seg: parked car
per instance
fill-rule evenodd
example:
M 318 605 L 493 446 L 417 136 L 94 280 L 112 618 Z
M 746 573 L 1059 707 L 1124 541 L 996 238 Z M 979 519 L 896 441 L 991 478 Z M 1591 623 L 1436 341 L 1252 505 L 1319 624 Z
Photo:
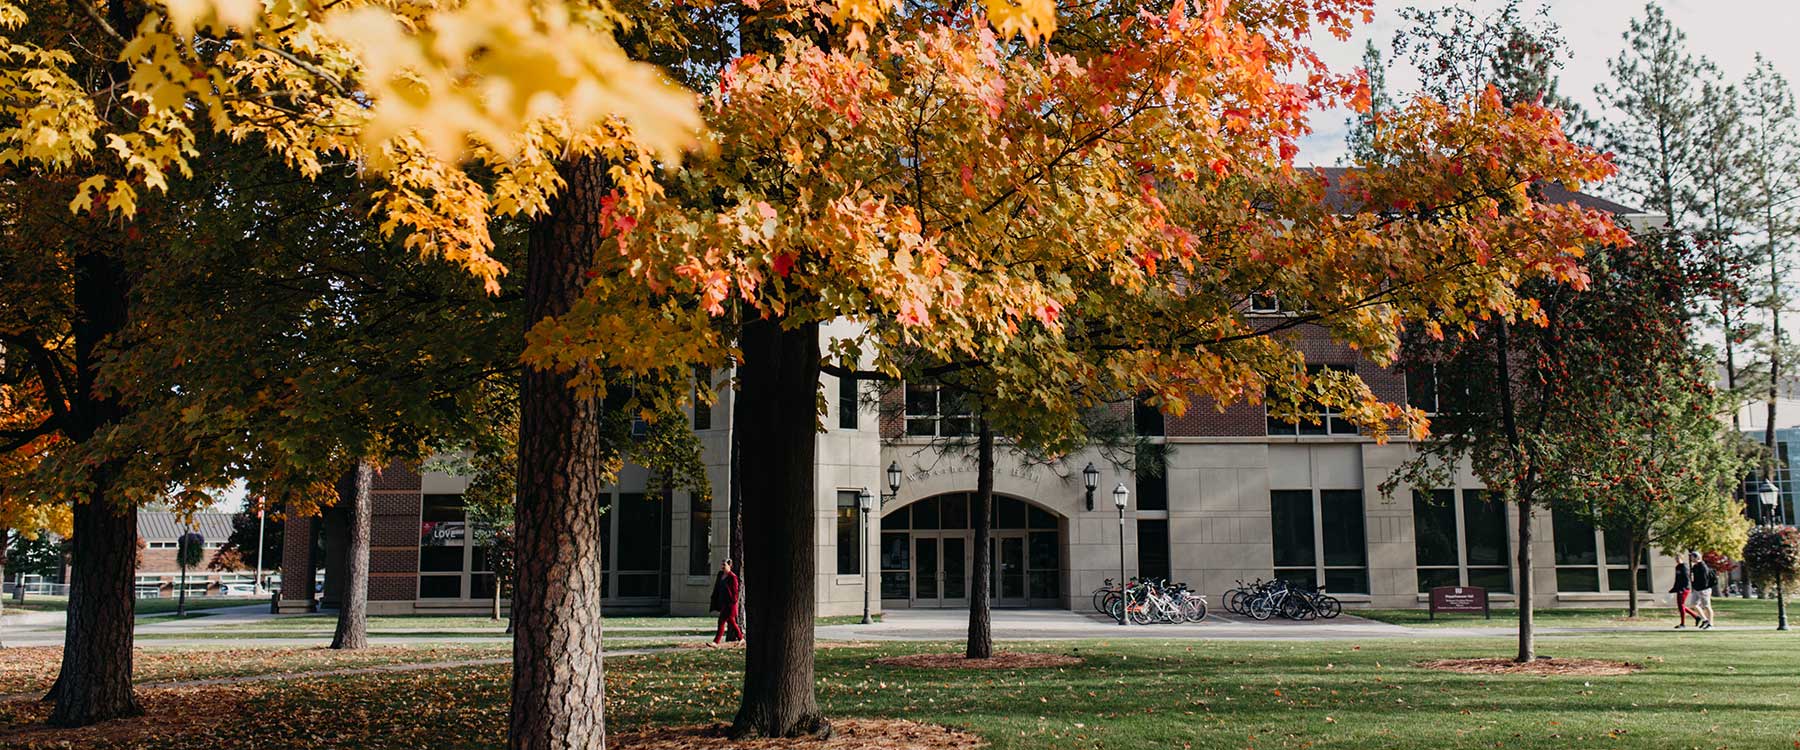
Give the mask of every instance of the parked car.
M 228 596 L 256 596 L 257 592 L 253 584 L 243 583 L 227 583 L 221 585 L 221 594 Z

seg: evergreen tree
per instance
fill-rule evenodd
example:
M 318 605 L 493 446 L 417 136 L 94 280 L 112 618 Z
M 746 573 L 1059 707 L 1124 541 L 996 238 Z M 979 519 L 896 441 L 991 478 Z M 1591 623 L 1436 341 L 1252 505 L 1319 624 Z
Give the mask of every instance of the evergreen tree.
M 1790 345 L 1784 340 L 1782 313 L 1789 298 L 1786 279 L 1790 269 L 1792 247 L 1800 227 L 1800 116 L 1796 112 L 1795 96 L 1789 82 L 1760 54 L 1752 72 L 1740 87 L 1746 148 L 1741 177 L 1748 187 L 1746 218 L 1755 243 L 1760 246 L 1764 277 L 1761 298 L 1768 328 L 1765 349 L 1768 379 L 1764 393 L 1766 416 L 1764 440 L 1766 455 L 1762 476 L 1773 476 L 1777 457 L 1776 429 L 1785 363 L 1790 360 Z

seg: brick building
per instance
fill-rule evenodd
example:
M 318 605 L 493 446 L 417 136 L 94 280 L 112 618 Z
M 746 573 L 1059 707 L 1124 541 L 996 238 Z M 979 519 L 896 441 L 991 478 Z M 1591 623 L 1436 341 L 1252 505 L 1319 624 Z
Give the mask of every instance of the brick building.
M 142 510 L 137 514 L 138 535 L 145 545 L 141 553 L 141 562 L 135 574 L 135 584 L 138 596 L 170 597 L 176 594 L 181 578 L 177 557 L 177 541 L 181 535 L 194 530 L 202 535 L 204 552 L 201 563 L 187 571 L 187 586 L 189 595 L 219 594 L 224 583 L 254 583 L 254 573 L 206 570 L 207 564 L 233 533 L 233 515 L 228 513 L 204 512 L 194 514 L 191 520 L 185 522 L 171 511 Z
M 1515 590 L 1516 509 L 1494 502 L 1465 470 L 1454 486 L 1384 498 L 1375 488 L 1411 454 L 1404 438 L 1381 446 L 1326 410 L 1318 426 L 1270 420 L 1261 404 L 1195 402 L 1180 418 L 1126 405 L 1140 434 L 1166 446 L 1166 470 L 1162 477 L 1134 476 L 1091 449 L 1043 466 L 999 450 L 992 538 L 993 597 L 999 606 L 1083 608 L 1104 578 L 1142 574 L 1181 579 L 1215 595 L 1240 579 L 1283 577 L 1323 585 L 1350 606 L 1419 607 L 1433 585 L 1483 585 L 1502 606 Z M 817 445 L 815 510 L 819 615 L 860 613 L 866 596 L 875 608 L 966 606 L 972 557 L 968 496 L 977 485 L 973 457 L 947 456 L 933 444 L 971 430 L 971 420 L 929 387 L 906 386 L 875 397 L 869 385 L 823 376 L 827 410 Z M 733 396 L 721 372 L 716 405 L 692 415 L 713 483 L 715 501 L 646 495 L 644 471 L 629 466 L 608 494 L 605 582 L 609 609 L 687 613 L 706 612 L 713 570 L 726 551 L 729 419 Z M 370 611 L 413 612 L 483 608 L 494 579 L 480 550 L 467 545 L 456 478 L 394 466 L 376 477 Z M 1534 533 L 1538 606 L 1623 601 L 1633 568 L 1619 540 L 1564 514 L 1539 512 Z M 1310 366 L 1353 369 L 1384 399 L 1429 407 L 1426 380 L 1379 366 L 1314 327 L 1293 330 Z M 332 550 L 341 549 L 342 519 L 328 514 L 322 522 L 327 552 L 325 601 L 335 601 Z M 890 465 L 903 476 L 897 494 L 884 498 L 865 528 L 857 497 L 862 490 L 884 496 Z M 1671 564 L 1659 558 L 1635 567 L 1642 591 L 1666 589 Z M 1574 200 L 1636 220 L 1628 208 L 1566 192 L 1551 199 Z M 1122 528 L 1110 496 L 1118 483 L 1131 490 Z M 306 545 L 289 544 L 284 570 L 304 569 Z M 284 609 L 305 607 L 304 583 L 282 592 Z M 1280 316 L 1279 300 L 1257 300 L 1250 314 Z M 306 539 L 310 523 L 290 520 L 288 540 Z M 844 322 L 822 328 L 826 341 L 852 333 Z M 1082 473 L 1089 464 L 1101 472 L 1091 497 Z

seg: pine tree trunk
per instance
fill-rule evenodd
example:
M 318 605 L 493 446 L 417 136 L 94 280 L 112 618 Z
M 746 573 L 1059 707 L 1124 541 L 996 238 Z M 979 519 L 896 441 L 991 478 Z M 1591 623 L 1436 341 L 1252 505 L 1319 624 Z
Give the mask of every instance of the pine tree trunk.
M 991 556 L 989 550 L 991 530 L 994 475 L 994 436 L 990 425 L 985 418 L 979 421 L 977 452 L 977 488 L 971 509 L 974 533 L 973 544 L 973 579 L 970 594 L 970 607 L 966 654 L 966 658 L 975 659 L 991 658 L 993 651 L 990 604 L 991 570 Z M 961 561 L 948 561 L 944 564 L 957 564 Z
M 747 639 L 743 697 L 731 730 L 734 737 L 781 737 L 830 734 L 830 727 L 819 712 L 814 687 L 814 638 L 816 561 L 815 458 L 820 356 L 818 324 L 807 323 L 785 331 L 778 320 L 757 319 L 742 326 L 740 341 L 744 359 L 740 372 L 739 455 L 742 482 L 746 609 L 758 629 Z
M 136 508 L 121 510 L 112 506 L 101 488 L 86 502 L 76 504 L 73 514 L 73 570 L 61 670 L 50 697 L 55 703 L 48 721 L 54 726 L 75 727 L 143 713 L 132 689 L 134 605 L 133 590 L 137 527 Z
M 372 478 L 374 470 L 367 460 L 359 460 L 355 469 L 354 489 L 349 499 L 345 572 L 332 649 L 352 650 L 367 648 L 367 606 L 370 572 L 370 539 L 372 524 Z
M 513 750 L 582 750 L 605 747 L 602 647 L 602 494 L 605 463 L 617 452 L 602 436 L 600 400 L 577 395 L 567 374 L 527 367 L 522 376 L 513 604 L 513 676 L 508 743 Z M 525 285 L 528 325 L 565 313 L 579 297 L 602 235 L 598 223 L 601 198 L 611 189 L 602 163 L 587 158 L 561 169 L 567 187 L 531 226 Z
M 1766 402 L 1766 418 L 1764 435 L 1765 459 L 1766 463 L 1763 476 L 1768 481 L 1773 481 L 1776 475 L 1776 463 L 1779 457 L 1777 441 L 1777 408 L 1780 392 L 1780 380 L 1782 373 L 1782 332 L 1780 315 L 1783 302 L 1777 249 L 1773 239 L 1780 229 L 1772 214 L 1768 217 L 1765 229 L 1771 239 L 1768 246 L 1769 275 L 1771 284 L 1769 308 L 1771 319 L 1772 344 L 1770 358 L 1770 379 Z M 1784 519 L 1785 511 L 1777 495 L 1776 516 L 1770 519 L 1772 524 Z

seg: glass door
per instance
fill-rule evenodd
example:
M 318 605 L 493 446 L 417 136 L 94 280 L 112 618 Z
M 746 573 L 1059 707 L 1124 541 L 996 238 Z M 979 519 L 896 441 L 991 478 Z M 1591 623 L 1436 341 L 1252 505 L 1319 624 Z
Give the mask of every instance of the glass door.
M 966 535 L 958 534 L 929 535 L 913 534 L 912 578 L 913 586 L 912 607 L 949 607 L 966 606 L 968 601 L 968 573 L 969 559 Z
M 993 575 L 991 588 L 994 604 L 1002 606 L 1027 606 L 1025 544 L 1024 534 L 998 533 L 991 539 L 991 570 Z

